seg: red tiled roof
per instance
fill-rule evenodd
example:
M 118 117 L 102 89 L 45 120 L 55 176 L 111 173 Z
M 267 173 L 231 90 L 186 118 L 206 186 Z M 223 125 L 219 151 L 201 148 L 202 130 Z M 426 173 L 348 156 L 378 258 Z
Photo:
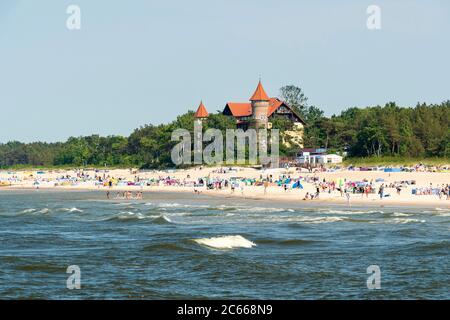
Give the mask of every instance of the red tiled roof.
M 229 108 L 231 112 L 234 117 L 242 117 L 251 116 L 252 114 L 252 110 L 251 103 L 236 103 L 231 102 L 227 103 L 227 105 Z
M 253 95 L 250 99 L 250 101 L 269 101 L 270 99 L 264 89 L 261 83 L 261 81 L 260 80 L 254 94 Z
M 226 104 L 229 108 L 233 116 L 238 117 L 252 116 L 252 110 L 251 103 L 238 103 L 230 102 Z M 283 103 L 284 102 L 276 98 L 270 98 L 269 103 L 268 114 L 266 115 L 271 116 Z
M 205 118 L 209 115 L 203 103 L 204 102 L 201 102 L 195 114 L 195 118 Z
M 225 108 L 228 107 L 231 113 L 234 117 L 248 117 L 252 115 L 252 108 L 251 103 L 242 103 L 228 102 Z M 267 116 L 270 117 L 277 109 L 283 105 L 284 105 L 288 108 L 295 114 L 296 114 L 299 119 L 304 123 L 304 120 L 299 116 L 283 101 L 277 98 L 270 98 L 269 101 L 269 106 Z
M 280 99 L 274 98 L 270 98 L 268 112 L 268 117 L 272 115 L 284 102 L 279 100 Z

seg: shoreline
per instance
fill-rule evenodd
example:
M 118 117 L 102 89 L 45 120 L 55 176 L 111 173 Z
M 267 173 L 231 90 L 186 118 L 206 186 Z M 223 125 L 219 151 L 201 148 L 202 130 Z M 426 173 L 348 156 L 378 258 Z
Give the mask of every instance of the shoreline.
M 164 171 L 147 171 L 115 169 L 102 171 L 96 170 L 43 171 L 34 171 L 0 172 L 0 192 L 45 190 L 60 192 L 96 191 L 104 194 L 106 200 L 106 192 L 110 192 L 111 202 L 120 193 L 126 192 L 161 193 L 171 193 L 176 200 L 176 193 L 193 200 L 203 195 L 220 199 L 225 202 L 242 199 L 242 200 L 278 203 L 299 206 L 315 205 L 349 207 L 354 206 L 365 207 L 395 207 L 450 208 L 450 202 L 445 195 L 440 200 L 436 190 L 450 185 L 450 173 L 418 172 L 394 172 L 372 171 L 330 170 L 319 172 L 307 172 L 289 168 L 259 170 L 251 168 L 229 167 L 199 167 L 195 168 Z M 364 196 L 349 184 L 370 184 L 371 190 Z M 342 184 L 346 184 L 347 194 L 342 194 L 338 190 Z M 378 192 L 382 184 L 384 188 L 384 198 L 380 199 Z M 294 181 L 301 181 L 301 188 L 294 187 Z M 118 200 L 136 200 L 121 196 Z M 318 198 L 311 199 L 311 195 L 316 196 L 319 188 Z M 213 190 L 206 187 L 208 181 Z M 351 198 L 348 206 L 347 195 Z M 230 186 L 234 185 L 234 193 Z M 309 200 L 303 200 L 308 195 Z M 287 178 L 291 182 L 284 182 Z M 419 189 L 421 194 L 416 194 Z
M 151 200 L 144 195 L 159 194 L 170 194 L 174 196 L 178 194 L 188 195 L 192 195 L 191 200 L 201 197 L 208 197 L 218 199 L 239 199 L 249 201 L 274 202 L 278 204 L 284 204 L 308 207 L 321 206 L 336 206 L 350 208 L 353 206 L 358 207 L 380 208 L 385 207 L 415 207 L 431 209 L 441 208 L 442 209 L 450 209 L 450 200 L 440 200 L 436 196 L 432 195 L 416 196 L 421 198 L 410 201 L 407 199 L 386 198 L 381 200 L 373 195 L 368 199 L 364 198 L 359 194 L 352 195 L 349 206 L 346 199 L 337 195 L 329 196 L 324 194 L 321 198 L 313 200 L 303 200 L 304 190 L 290 190 L 281 194 L 270 189 L 266 195 L 263 194 L 263 187 L 248 187 L 243 196 L 238 190 L 231 194 L 230 190 L 201 190 L 201 194 L 196 194 L 193 187 L 173 187 L 157 186 L 141 187 L 137 186 L 119 187 L 103 187 L 99 188 L 91 187 L 70 186 L 58 187 L 41 187 L 37 188 L 20 186 L 13 187 L 0 187 L 0 194 L 12 192 L 16 191 L 21 192 L 37 192 L 41 191 L 48 192 L 91 192 L 100 193 L 105 195 L 105 201 L 146 201 Z M 113 195 L 118 192 L 143 192 L 145 199 L 123 198 L 115 198 L 107 199 L 105 194 L 109 191 Z M 253 195 L 248 193 L 257 193 Z

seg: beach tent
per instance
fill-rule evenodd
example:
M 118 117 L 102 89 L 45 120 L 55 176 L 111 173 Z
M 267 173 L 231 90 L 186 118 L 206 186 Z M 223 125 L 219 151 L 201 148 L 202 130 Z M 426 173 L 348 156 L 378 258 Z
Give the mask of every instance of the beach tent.
M 296 182 L 292 185 L 293 190 L 295 188 L 303 189 L 303 185 L 301 184 L 300 180 Z
M 386 168 L 385 167 L 384 172 L 400 172 L 403 170 L 400 168 Z

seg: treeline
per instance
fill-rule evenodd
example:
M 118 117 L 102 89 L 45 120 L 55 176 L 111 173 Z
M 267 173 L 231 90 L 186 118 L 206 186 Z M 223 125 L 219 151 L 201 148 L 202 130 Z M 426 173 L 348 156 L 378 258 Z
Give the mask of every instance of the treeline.
M 413 108 L 401 108 L 392 102 L 387 104 L 383 107 L 379 106 L 364 108 L 351 108 L 344 111 L 339 116 L 325 117 L 320 117 L 308 124 L 305 137 L 305 145 L 314 146 L 319 146 L 338 151 L 347 151 L 349 155 L 354 157 L 387 156 L 430 157 L 450 157 L 450 100 L 436 105 L 419 104 Z
M 307 105 L 307 100 L 299 87 L 288 86 L 281 89 L 281 98 L 285 99 L 307 122 L 304 137 L 304 147 L 323 147 L 336 152 L 345 152 L 352 157 L 389 156 L 428 157 L 450 157 L 450 101 L 435 105 L 420 104 L 413 108 L 402 108 L 393 103 L 388 103 L 383 107 L 351 108 L 331 117 L 326 117 L 319 108 Z M 106 166 L 135 166 L 143 168 L 163 168 L 172 167 L 171 150 L 176 143 L 171 141 L 171 134 L 176 129 L 183 128 L 189 130 L 193 138 L 193 112 L 190 111 L 168 124 L 156 125 L 149 125 L 136 129 L 129 137 L 115 136 L 102 137 L 97 135 L 70 138 L 64 143 L 45 143 L 39 142 L 26 144 L 14 141 L 0 145 L 0 168 L 16 166 Z M 215 128 L 223 131 L 236 128 L 236 123 L 232 118 L 218 114 L 211 114 L 202 129 Z M 297 147 L 288 148 L 280 146 L 281 155 L 293 156 L 299 151 Z M 290 124 L 282 119 L 274 119 L 273 124 L 282 131 L 289 128 Z
M 123 167 L 136 166 L 142 168 L 164 168 L 173 166 L 171 159 L 171 151 L 176 142 L 171 142 L 171 136 L 173 131 L 180 128 L 187 129 L 193 138 L 194 126 L 194 112 L 190 111 L 168 124 L 156 125 L 147 125 L 137 129 L 128 137 L 118 136 L 103 137 L 96 135 L 69 138 L 65 143 L 31 143 L 27 144 L 15 141 L 0 145 L 0 168 L 6 168 L 16 166 L 41 166 L 45 167 L 58 166 L 94 166 L 98 167 L 107 166 Z M 215 128 L 224 131 L 228 128 L 232 129 L 236 127 L 235 121 L 229 117 L 218 114 L 212 114 L 204 124 L 203 129 Z

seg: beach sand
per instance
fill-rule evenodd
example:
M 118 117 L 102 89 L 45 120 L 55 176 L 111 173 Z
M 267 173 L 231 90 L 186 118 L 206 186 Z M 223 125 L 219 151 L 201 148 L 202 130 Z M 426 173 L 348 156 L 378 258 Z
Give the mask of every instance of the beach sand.
M 272 174 L 275 180 L 280 174 L 289 175 L 293 178 L 304 177 L 317 177 L 321 180 L 334 181 L 341 179 L 347 179 L 347 181 L 355 181 L 383 179 L 385 184 L 403 181 L 415 180 L 417 184 L 404 187 L 399 196 L 394 188 L 386 188 L 384 193 L 390 196 L 382 199 L 376 194 L 369 194 L 368 198 L 359 194 L 350 194 L 350 205 L 385 206 L 420 206 L 438 208 L 450 208 L 450 200 L 440 199 L 435 195 L 412 195 L 412 188 L 418 188 L 435 187 L 450 183 L 450 173 L 424 172 L 395 172 L 391 173 L 379 171 L 349 171 L 323 172 L 317 173 L 299 172 L 294 169 L 281 169 L 259 170 L 251 168 L 238 168 L 234 171 L 223 173 L 218 173 L 218 167 L 209 168 L 194 168 L 185 170 L 163 171 L 147 171 L 134 173 L 126 169 L 120 169 L 108 170 L 105 174 L 111 177 L 133 181 L 136 175 L 143 179 L 166 177 L 188 181 L 193 181 L 199 178 L 217 178 L 228 179 L 232 177 L 253 178 L 257 179 Z M 49 189 L 65 191 L 76 190 L 97 190 L 110 191 L 112 195 L 119 191 L 168 192 L 182 192 L 191 193 L 195 198 L 194 187 L 157 185 L 151 186 L 115 186 L 111 187 L 97 186 L 91 181 L 80 182 L 75 185 L 54 186 L 55 179 L 64 175 L 76 176 L 76 172 L 72 170 L 57 170 L 39 174 L 35 171 L 0 172 L 0 181 L 5 181 L 13 176 L 17 177 L 19 181 L 0 187 L 0 191 L 7 190 L 36 189 L 35 181 L 37 177 L 40 181 L 39 189 Z M 195 189 L 206 195 L 223 197 L 230 202 L 235 197 L 258 200 L 259 199 L 278 201 L 329 204 L 348 204 L 346 197 L 342 197 L 339 192 L 335 191 L 331 193 L 321 191 L 319 199 L 303 201 L 306 192 L 315 193 L 315 184 L 302 182 L 304 189 L 290 189 L 286 191 L 281 187 L 274 185 L 269 186 L 265 194 L 263 186 L 245 186 L 243 191 L 238 187 L 232 194 L 229 187 L 221 190 L 208 190 L 204 187 Z M 96 174 L 102 176 L 104 171 L 85 170 L 84 173 L 93 178 Z M 377 187 L 382 183 L 377 183 Z

